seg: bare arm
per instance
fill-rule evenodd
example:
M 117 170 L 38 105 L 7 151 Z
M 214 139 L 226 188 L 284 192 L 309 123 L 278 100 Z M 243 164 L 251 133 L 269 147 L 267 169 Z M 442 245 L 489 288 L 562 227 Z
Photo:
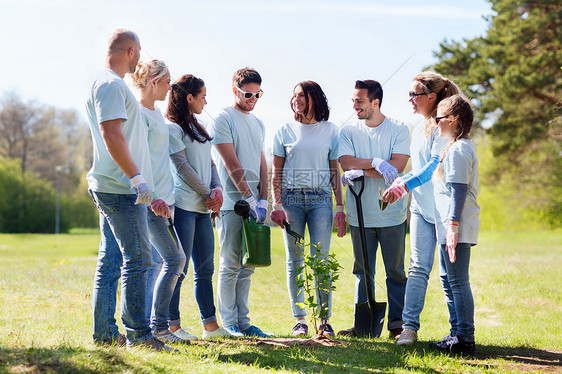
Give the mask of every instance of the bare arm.
M 273 158 L 272 185 L 273 203 L 281 202 L 282 178 L 284 166 L 285 159 L 286 158 L 274 155 Z
M 122 131 L 121 124 L 122 126 L 122 119 L 115 119 L 100 123 L 100 132 L 109 153 L 112 158 L 115 162 L 126 175 L 130 178 L 140 173 L 133 160 L 127 143 Z
M 227 170 L 236 187 L 241 194 L 245 198 L 252 194 L 251 190 L 246 181 L 243 170 L 239 161 L 236 155 L 235 149 L 233 143 L 224 143 L 220 144 L 216 144 L 215 146 L 224 163 Z M 260 179 L 261 177 L 261 171 L 260 173 Z
M 331 178 L 330 179 L 332 187 L 336 200 L 336 204 L 340 205 L 343 204 L 343 189 L 342 185 L 341 178 L 340 168 L 337 160 L 329 160 Z
M 268 171 L 267 164 L 264 152 L 261 152 L 260 171 L 260 182 L 258 186 L 259 193 L 260 195 L 260 199 L 268 199 Z

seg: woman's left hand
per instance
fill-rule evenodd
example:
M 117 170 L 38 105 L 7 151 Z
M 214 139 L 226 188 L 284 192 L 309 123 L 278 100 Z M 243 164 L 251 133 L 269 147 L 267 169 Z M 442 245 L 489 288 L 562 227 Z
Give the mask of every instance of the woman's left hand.
M 337 234 L 337 236 L 341 238 L 341 237 L 345 236 L 347 231 L 347 227 L 346 216 L 344 212 L 337 212 L 335 215 L 334 220 L 334 224 L 337 229 L 338 229 Z
M 171 212 L 168 205 L 164 200 L 160 199 L 156 199 L 152 201 L 150 205 L 150 209 L 153 211 L 156 216 L 160 216 L 170 218 L 171 216 Z

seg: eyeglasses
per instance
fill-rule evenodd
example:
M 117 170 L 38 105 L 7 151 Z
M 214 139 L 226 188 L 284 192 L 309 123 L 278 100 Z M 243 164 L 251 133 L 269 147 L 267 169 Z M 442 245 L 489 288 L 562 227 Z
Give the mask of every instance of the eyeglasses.
M 235 87 L 238 91 L 244 95 L 244 98 L 249 99 L 255 96 L 256 99 L 260 99 L 263 94 L 263 92 L 261 89 L 257 92 L 253 93 L 254 92 L 248 92 L 244 91 L 237 87 Z
M 438 116 L 434 117 L 435 121 L 436 124 L 440 122 L 443 119 L 449 117 L 447 116 L 436 117 Z
M 424 92 L 420 93 L 416 93 L 412 91 L 411 91 L 408 93 L 410 98 L 413 99 L 417 98 L 419 96 L 423 95 L 427 95 L 429 94 Z

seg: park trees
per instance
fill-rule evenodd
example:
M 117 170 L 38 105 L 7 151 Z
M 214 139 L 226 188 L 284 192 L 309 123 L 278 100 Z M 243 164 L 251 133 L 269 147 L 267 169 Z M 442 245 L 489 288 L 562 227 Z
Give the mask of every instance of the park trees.
M 492 124 L 486 131 L 494 160 L 482 176 L 482 183 L 494 188 L 496 197 L 504 198 L 506 202 L 516 201 L 520 205 L 535 212 L 541 220 L 554 225 L 562 221 L 562 38 L 562 2 L 550 0 L 490 0 L 494 14 L 488 18 L 489 26 L 486 35 L 468 40 L 443 42 L 435 55 L 439 61 L 431 68 L 457 81 L 476 107 L 477 123 L 487 127 Z

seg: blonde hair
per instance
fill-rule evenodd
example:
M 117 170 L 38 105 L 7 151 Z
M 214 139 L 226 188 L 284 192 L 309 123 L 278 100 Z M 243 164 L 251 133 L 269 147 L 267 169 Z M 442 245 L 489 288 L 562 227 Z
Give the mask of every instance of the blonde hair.
M 453 95 L 453 96 L 443 99 L 438 106 L 446 117 L 453 115 L 457 123 L 457 127 L 453 130 L 453 134 L 450 142 L 443 150 L 440 156 L 440 162 L 437 169 L 436 176 L 436 180 L 440 182 L 443 181 L 443 161 L 451 146 L 458 140 L 464 138 L 468 138 L 473 122 L 473 111 L 470 103 L 459 95 Z
M 425 121 L 425 134 L 427 138 L 434 129 L 436 124 L 433 119 L 437 111 L 437 107 L 442 100 L 453 95 L 461 95 L 464 97 L 459 87 L 452 81 L 433 71 L 425 71 L 415 76 L 413 80 L 422 83 L 424 93 L 428 94 L 433 93 L 437 94 L 435 104 Z
M 154 59 L 148 62 L 142 61 L 137 64 L 135 71 L 131 76 L 133 80 L 134 85 L 138 88 L 145 88 L 150 81 L 157 81 L 170 72 L 169 71 L 165 63 L 159 60 Z

